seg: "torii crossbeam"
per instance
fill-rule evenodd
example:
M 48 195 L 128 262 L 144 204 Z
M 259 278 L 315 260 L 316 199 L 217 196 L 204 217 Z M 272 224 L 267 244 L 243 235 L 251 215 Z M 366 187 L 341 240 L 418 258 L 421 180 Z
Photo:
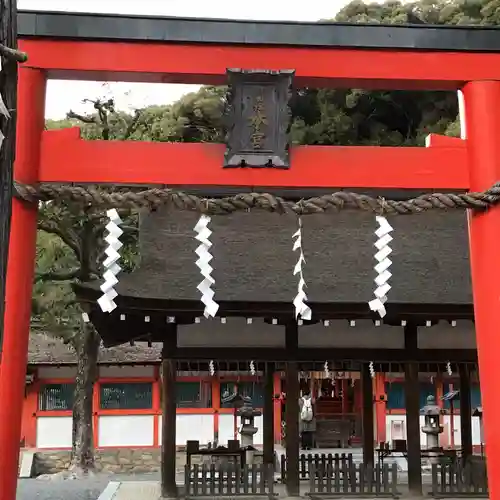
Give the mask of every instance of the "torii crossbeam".
M 484 190 L 500 179 L 500 30 L 483 27 L 374 26 L 284 23 L 269 23 L 57 13 L 20 12 L 19 17 L 20 48 L 29 54 L 29 62 L 19 70 L 18 140 L 14 179 L 22 183 L 57 182 L 132 184 L 166 184 L 170 186 L 224 186 L 261 190 L 265 188 L 376 188 Z M 75 130 L 44 132 L 44 109 L 46 82 L 49 78 L 155 82 L 225 84 L 229 68 L 280 70 L 294 70 L 297 86 L 402 89 L 462 89 L 466 99 L 467 140 L 432 137 L 428 148 L 331 147 L 304 146 L 291 149 L 289 169 L 257 168 L 223 168 L 225 147 L 213 144 L 169 144 L 161 143 L 82 141 Z M 35 252 L 37 209 L 14 199 L 6 292 L 5 333 L 0 378 L 0 500 L 15 500 Z M 500 207 L 470 218 L 470 242 L 476 328 L 488 458 L 490 498 L 500 500 L 500 435 L 494 419 L 499 412 L 496 379 L 500 348 L 497 338 L 499 297 L 495 287 L 500 278 L 500 253 L 496 247 L 499 242 Z

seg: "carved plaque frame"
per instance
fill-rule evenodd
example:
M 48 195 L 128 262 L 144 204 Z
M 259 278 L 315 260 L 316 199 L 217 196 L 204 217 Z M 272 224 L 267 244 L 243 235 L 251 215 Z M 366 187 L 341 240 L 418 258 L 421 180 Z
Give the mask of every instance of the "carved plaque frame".
M 292 87 L 295 70 L 289 70 L 274 71 L 268 70 L 251 70 L 227 69 L 229 87 L 227 95 L 226 118 L 226 149 L 224 167 L 275 168 L 284 169 L 290 168 L 289 155 L 289 136 L 291 121 L 291 113 L 289 105 L 292 94 Z

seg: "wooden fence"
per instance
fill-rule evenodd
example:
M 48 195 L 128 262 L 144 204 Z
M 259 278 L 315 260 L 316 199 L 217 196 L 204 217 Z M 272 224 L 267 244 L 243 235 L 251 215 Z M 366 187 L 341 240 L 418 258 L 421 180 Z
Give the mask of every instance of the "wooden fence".
M 486 465 L 484 461 L 479 462 L 471 461 L 464 464 L 460 461 L 446 464 L 432 464 L 432 487 L 431 496 L 438 498 L 463 496 L 488 498 L 488 483 L 486 469 Z
M 308 494 L 311 498 L 350 496 L 361 497 L 365 496 L 374 497 L 389 497 L 398 498 L 399 494 L 397 487 L 397 464 L 377 465 L 373 467 L 368 467 L 362 464 L 335 462 L 327 463 L 326 467 L 313 465 L 309 475 L 310 490 Z
M 322 470 L 326 470 L 327 466 L 336 467 L 337 463 L 341 470 L 347 467 L 348 469 L 353 463 L 353 455 L 344 453 L 340 454 L 301 454 L 299 457 L 299 478 L 302 480 L 308 480 L 310 477 L 310 471 L 314 466 L 318 471 L 321 467 Z M 285 455 L 281 455 L 280 463 L 281 467 L 281 476 L 282 482 L 286 482 L 287 459 Z
M 220 496 L 224 497 L 245 496 L 261 496 L 274 497 L 274 468 L 272 464 L 255 464 L 242 466 L 238 464 L 222 463 L 185 466 L 185 498 L 192 498 Z

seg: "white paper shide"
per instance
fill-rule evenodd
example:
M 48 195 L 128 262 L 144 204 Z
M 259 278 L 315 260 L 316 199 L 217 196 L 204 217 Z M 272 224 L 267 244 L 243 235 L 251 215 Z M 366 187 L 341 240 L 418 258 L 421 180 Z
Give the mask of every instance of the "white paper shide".
M 369 364 L 369 372 L 372 379 L 375 378 L 375 373 L 376 375 L 374 364 L 372 360 Z
M 377 215 L 376 220 L 379 226 L 375 233 L 377 240 L 374 245 L 377 251 L 375 255 L 375 259 L 377 263 L 374 268 L 377 274 L 375 280 L 376 288 L 374 292 L 375 298 L 368 303 L 371 310 L 378 313 L 382 319 L 386 314 L 385 304 L 387 301 L 387 294 L 392 287 L 388 282 L 392 275 L 389 269 L 393 262 L 388 258 L 392 251 L 390 244 L 393 239 L 390 233 L 394 230 L 385 217 Z
M 199 269 L 203 279 L 197 287 L 201 294 L 201 302 L 205 305 L 204 314 L 205 318 L 214 317 L 219 309 L 219 305 L 215 302 L 214 297 L 215 292 L 212 287 L 215 283 L 215 279 L 211 276 L 213 269 L 210 263 L 213 258 L 210 249 L 212 245 L 210 238 L 212 231 L 208 228 L 211 218 L 206 215 L 202 215 L 193 230 L 197 233 L 195 237 L 200 243 L 195 252 L 198 256 L 196 264 Z
M 1 93 L 0 95 L 0 114 L 6 118 L 7 120 L 11 118 L 11 116 L 4 102 Z M 2 131 L 0 129 L 0 149 L 2 148 L 3 142 L 5 138 L 5 137 Z M 0 73 L 2 70 L 2 62 L 0 57 Z
M 105 250 L 106 258 L 103 263 L 105 270 L 103 276 L 104 282 L 100 287 L 103 294 L 98 300 L 98 303 L 103 312 L 112 312 L 117 306 L 114 300 L 118 295 L 114 287 L 118 284 L 118 280 L 117 275 L 121 272 L 121 268 L 118 264 L 120 257 L 119 251 L 124 244 L 118 239 L 123 234 L 123 230 L 119 226 L 123 223 L 116 209 L 107 210 L 107 215 L 109 221 L 105 228 L 108 234 L 105 238 L 107 245 Z
M 297 293 L 293 302 L 295 309 L 295 313 L 296 319 L 311 320 L 312 314 L 310 307 L 306 304 L 307 298 L 305 291 L 306 285 L 303 274 L 303 266 L 305 263 L 305 259 L 302 246 L 302 222 L 300 217 L 299 220 L 299 227 L 292 237 L 295 240 L 293 246 L 293 251 L 298 251 L 299 256 L 293 272 L 294 276 L 299 276 L 299 279 Z

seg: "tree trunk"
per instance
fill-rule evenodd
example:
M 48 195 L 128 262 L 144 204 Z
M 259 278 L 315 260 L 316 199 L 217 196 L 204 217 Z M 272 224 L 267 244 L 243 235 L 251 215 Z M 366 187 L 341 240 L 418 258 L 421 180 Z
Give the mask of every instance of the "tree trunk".
M 89 323 L 82 323 L 82 330 L 75 341 L 75 347 L 77 354 L 77 368 L 75 394 L 73 409 L 73 423 L 72 450 L 70 470 L 78 474 L 86 474 L 93 471 L 95 467 L 93 432 L 93 389 L 97 374 L 97 364 L 100 339 L 94 327 Z
M 13 166 L 15 155 L 16 108 L 17 94 L 17 62 L 2 57 L 2 68 L 0 74 L 0 92 L 6 108 L 10 113 L 10 119 L 0 113 L 0 131 L 5 138 L 0 146 L 0 353 L 3 345 L 3 332 L 5 301 L 5 287 L 10 227 L 12 194 Z M 17 49 L 17 23 L 16 0 L 0 0 L 0 43 L 8 48 Z

